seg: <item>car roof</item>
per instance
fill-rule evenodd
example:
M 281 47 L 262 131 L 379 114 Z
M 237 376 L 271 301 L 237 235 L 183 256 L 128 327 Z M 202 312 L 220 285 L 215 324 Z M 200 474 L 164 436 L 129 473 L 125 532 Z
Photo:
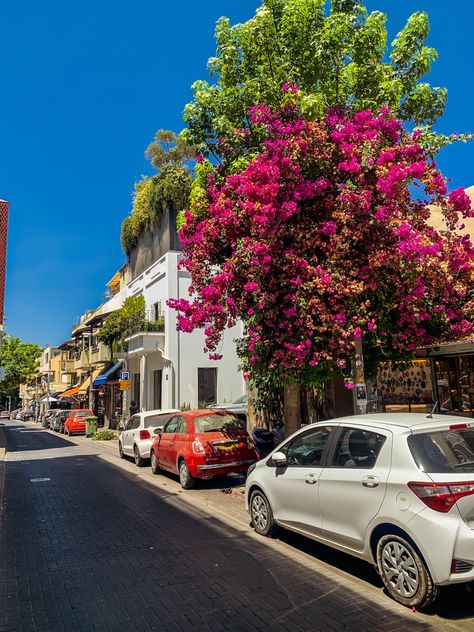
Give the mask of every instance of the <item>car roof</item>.
M 181 412 L 179 409 L 154 409 L 156 410 L 144 411 L 137 413 L 144 417 L 145 417 L 162 414 L 173 414 Z
M 434 415 L 419 413 L 373 413 L 371 414 L 355 415 L 328 420 L 328 423 L 334 423 L 347 425 L 352 424 L 364 425 L 388 429 L 394 431 L 398 430 L 401 431 L 409 429 L 413 432 L 417 432 L 429 429 L 443 428 L 462 423 L 469 424 L 471 419 L 452 415 Z

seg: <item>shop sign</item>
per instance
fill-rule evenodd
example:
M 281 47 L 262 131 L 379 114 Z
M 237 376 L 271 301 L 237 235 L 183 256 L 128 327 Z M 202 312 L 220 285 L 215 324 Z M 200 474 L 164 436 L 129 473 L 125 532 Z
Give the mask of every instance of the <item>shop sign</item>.
M 126 390 L 130 389 L 130 380 L 120 380 L 120 390 Z

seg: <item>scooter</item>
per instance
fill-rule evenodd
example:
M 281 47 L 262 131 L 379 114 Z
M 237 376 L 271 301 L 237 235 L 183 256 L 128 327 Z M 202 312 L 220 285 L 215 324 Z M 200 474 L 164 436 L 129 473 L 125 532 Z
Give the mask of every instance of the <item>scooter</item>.
M 267 456 L 274 448 L 274 434 L 270 431 L 264 428 L 255 427 L 252 431 L 252 438 L 254 442 L 258 452 L 261 459 Z

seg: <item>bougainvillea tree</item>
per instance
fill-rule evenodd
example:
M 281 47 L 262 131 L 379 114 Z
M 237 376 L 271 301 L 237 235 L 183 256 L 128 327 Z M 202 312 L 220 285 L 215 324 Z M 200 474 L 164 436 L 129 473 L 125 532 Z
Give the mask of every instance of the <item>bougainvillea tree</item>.
M 420 143 L 419 132 L 408 135 L 387 108 L 375 113 L 364 111 L 348 115 L 341 111 L 329 111 L 321 121 L 308 121 L 301 116 L 297 86 L 284 85 L 287 101 L 276 111 L 262 104 L 248 111 L 254 133 L 263 135 L 262 152 L 231 176 L 202 163 L 201 174 L 206 173 L 207 195 L 194 200 L 180 233 L 185 254 L 182 264 L 192 275 L 191 298 L 170 301 L 179 310 L 178 325 L 182 331 L 205 328 L 206 350 L 217 359 L 222 332 L 241 318 L 246 329 L 238 347 L 246 374 L 258 388 L 271 374 L 274 385 L 291 382 L 306 385 L 325 381 L 334 371 L 342 371 L 351 387 L 350 366 L 356 339 L 362 340 L 366 358 L 408 357 L 420 345 L 467 336 L 473 332 L 474 298 L 474 249 L 468 237 L 461 234 L 463 218 L 474 216 L 469 199 L 461 188 L 448 194 L 445 180 Z M 240 143 L 243 155 L 250 136 L 248 130 L 236 130 L 231 147 L 224 143 L 219 149 L 224 156 Z M 430 204 L 439 206 L 447 228 L 439 232 L 429 225 Z

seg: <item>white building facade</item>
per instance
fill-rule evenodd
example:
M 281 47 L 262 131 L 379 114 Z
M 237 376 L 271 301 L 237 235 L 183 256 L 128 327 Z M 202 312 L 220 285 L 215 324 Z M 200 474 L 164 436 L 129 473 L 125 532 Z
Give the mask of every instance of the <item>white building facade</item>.
M 242 330 L 239 325 L 226 331 L 219 351 L 223 358 L 218 361 L 210 360 L 203 350 L 205 337 L 202 329 L 189 333 L 177 331 L 177 315 L 175 310 L 167 307 L 168 298 L 189 298 L 188 290 L 190 283 L 190 273 L 177 269 L 182 253 L 170 250 L 127 284 L 127 296 L 144 295 L 147 319 L 153 331 L 132 331 L 127 339 L 128 345 L 127 367 L 131 375 L 131 385 L 127 402 L 134 400 L 141 411 L 162 408 L 201 407 L 217 402 L 230 402 L 245 394 L 245 385 L 242 373 L 238 368 L 239 362 L 236 352 L 235 340 L 241 336 Z

